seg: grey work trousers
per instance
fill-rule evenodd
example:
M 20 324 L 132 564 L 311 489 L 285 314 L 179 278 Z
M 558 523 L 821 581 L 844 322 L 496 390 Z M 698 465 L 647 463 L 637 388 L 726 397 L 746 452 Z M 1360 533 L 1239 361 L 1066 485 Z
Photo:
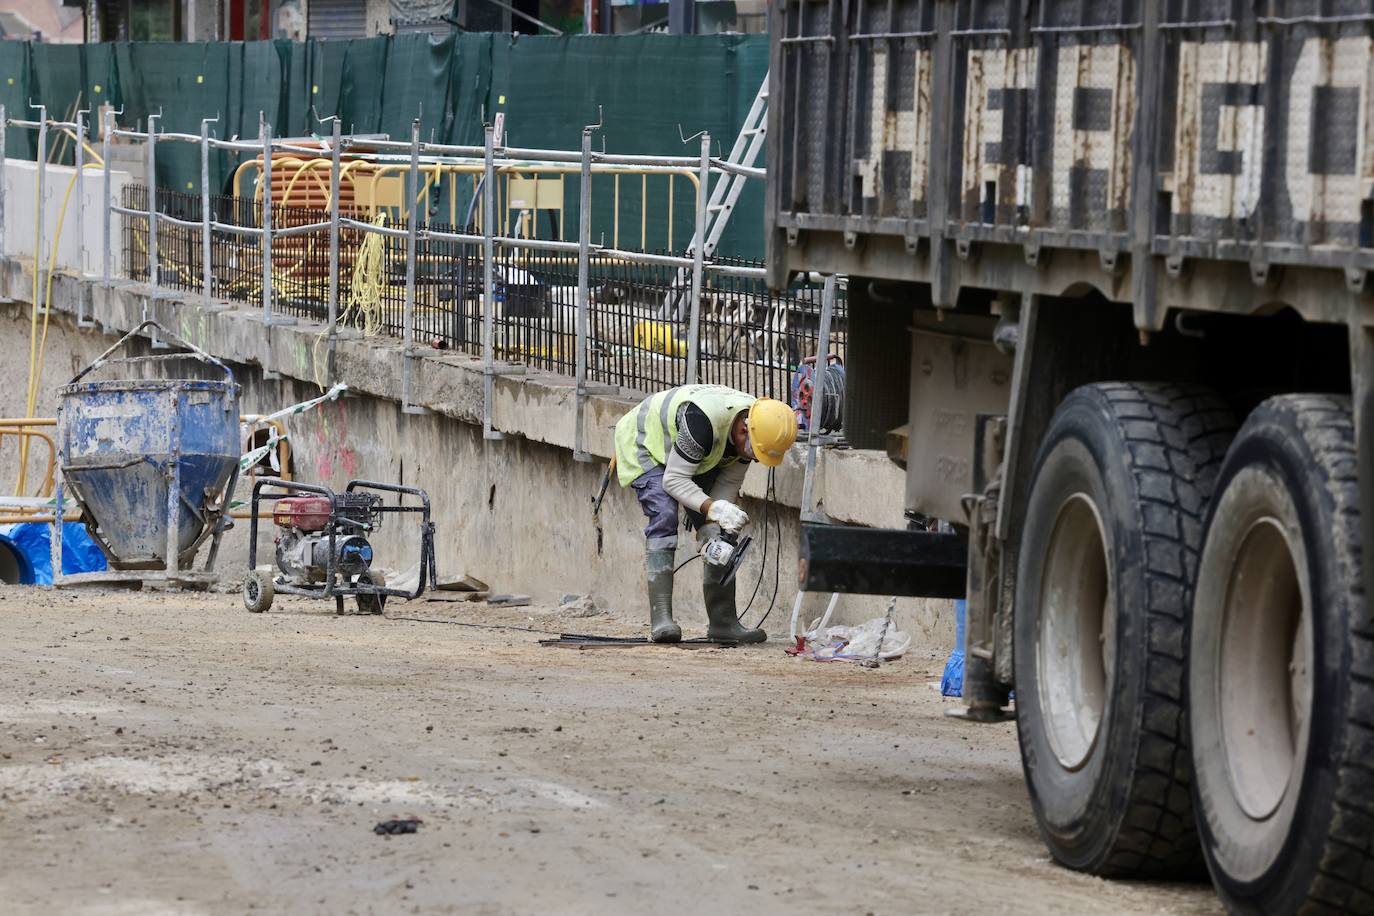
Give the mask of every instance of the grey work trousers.
M 689 529 L 699 529 L 707 523 L 702 513 L 683 507 L 663 488 L 664 467 L 655 465 L 630 483 L 648 521 L 644 531 L 648 550 L 676 548 L 678 543 L 679 509 L 684 509 Z M 719 472 L 719 467 L 693 478 L 695 482 L 704 490 L 709 492 Z

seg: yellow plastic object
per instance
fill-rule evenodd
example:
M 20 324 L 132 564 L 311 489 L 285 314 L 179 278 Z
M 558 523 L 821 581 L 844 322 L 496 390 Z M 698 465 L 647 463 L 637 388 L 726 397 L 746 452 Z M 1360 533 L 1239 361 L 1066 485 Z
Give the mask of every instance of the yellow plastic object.
M 691 187 L 693 195 L 701 192 L 695 170 L 593 163 L 593 174 L 599 179 L 614 179 L 611 237 L 614 249 L 620 246 L 622 215 L 640 214 L 639 249 L 649 248 L 648 228 L 666 205 L 668 249 L 672 250 L 675 179 L 684 178 Z M 566 177 L 580 173 L 578 164 L 527 161 L 497 162 L 496 172 L 502 177 L 496 190 L 499 234 L 511 234 L 510 215 L 537 210 L 559 210 L 557 238 L 565 239 L 568 220 L 563 219 Z M 366 152 L 350 151 L 350 159 L 341 164 L 340 208 L 348 213 L 368 218 L 385 209 L 395 221 L 404 222 L 407 211 L 404 189 L 409 164 L 369 159 Z M 329 173 L 332 163 L 323 147 L 318 156 L 274 153 L 272 199 L 277 206 L 321 210 L 329 208 Z M 480 158 L 421 163 L 422 186 L 416 197 L 426 214 L 434 193 L 448 180 L 449 225 L 457 226 L 460 210 L 459 177 L 472 179 L 472 193 L 477 195 L 484 164 Z M 243 161 L 233 173 L 232 194 L 237 197 L 250 193 L 257 200 L 264 193 L 260 180 L 263 164 L 260 156 Z M 622 192 L 622 178 L 640 177 L 639 193 Z M 533 235 L 531 218 L 524 218 L 519 231 Z M 245 177 L 255 176 L 252 192 L 245 191 Z M 656 180 L 652 194 L 650 179 L 664 178 L 661 188 Z
M 370 182 L 361 182 L 354 188 L 358 205 L 371 213 L 381 208 L 403 209 L 405 201 L 404 186 L 405 174 L 398 172 L 390 175 L 378 175 L 374 173 Z
M 686 343 L 674 337 L 672 325 L 668 322 L 654 321 L 642 321 L 635 324 L 633 337 L 635 347 L 653 352 L 679 357 L 685 357 L 687 349 Z
M 538 219 L 530 219 L 527 215 L 543 211 L 555 212 L 560 237 L 564 234 L 565 225 L 563 217 L 565 193 L 563 174 L 541 179 L 537 173 L 529 177 L 516 175 L 510 177 L 506 187 L 507 209 L 521 214 L 522 236 L 531 238 Z
M 41 498 L 51 498 L 54 487 L 56 464 L 56 445 L 52 436 L 33 427 L 55 427 L 57 421 L 53 418 L 0 418 L 0 446 L 4 445 L 6 437 L 15 437 L 21 444 L 33 439 L 47 447 L 47 457 L 46 468 L 36 490 L 30 493 L 21 490 L 16 492 L 16 496 L 35 496 Z M 47 523 L 53 520 L 54 508 L 45 506 L 29 506 L 0 508 L 0 525 L 15 524 L 31 522 Z M 64 514 L 65 521 L 78 521 L 81 516 L 80 511 L 71 511 Z
M 561 358 L 564 354 L 564 350 L 557 346 L 529 344 L 514 344 L 510 345 L 494 345 L 494 351 L 498 356 L 549 360 Z
M 26 481 L 22 475 L 16 485 L 16 496 L 32 496 L 44 497 L 51 496 L 54 484 L 56 448 L 53 438 L 50 434 L 33 428 L 34 426 L 49 425 L 43 419 L 25 418 L 0 419 L 0 445 L 4 444 L 7 437 L 12 437 L 18 441 L 23 449 L 32 439 L 47 445 L 47 459 L 46 466 L 35 493 L 27 493 Z
M 750 409 L 748 417 L 748 429 L 750 444 L 756 458 L 767 467 L 776 467 L 781 464 L 786 453 L 795 441 L 798 433 L 798 425 L 795 413 L 786 403 L 767 397 L 757 399 Z

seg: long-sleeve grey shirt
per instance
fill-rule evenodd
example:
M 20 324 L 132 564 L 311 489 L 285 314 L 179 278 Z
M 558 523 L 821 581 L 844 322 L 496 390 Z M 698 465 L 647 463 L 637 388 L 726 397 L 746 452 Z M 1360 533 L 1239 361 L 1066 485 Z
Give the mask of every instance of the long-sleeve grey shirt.
M 689 402 L 679 409 L 677 435 L 667 457 L 663 481 L 664 490 L 680 504 L 694 511 L 702 512 L 707 499 L 735 502 L 748 469 L 748 461 L 740 460 L 722 467 L 708 494 L 694 480 L 703 459 L 714 447 L 714 434 L 709 420 L 702 410 Z M 734 451 L 731 444 L 726 445 L 726 456 L 732 455 Z

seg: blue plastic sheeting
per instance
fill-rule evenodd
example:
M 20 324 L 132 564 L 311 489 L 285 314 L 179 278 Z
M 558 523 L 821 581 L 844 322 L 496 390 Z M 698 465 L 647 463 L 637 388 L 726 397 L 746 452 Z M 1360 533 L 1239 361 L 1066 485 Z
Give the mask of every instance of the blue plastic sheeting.
M 31 568 L 33 585 L 51 585 L 53 581 L 49 525 L 45 523 L 23 523 L 0 528 L 0 535 L 8 538 L 18 549 Z M 79 522 L 64 523 L 62 570 L 64 574 L 104 571 L 107 567 L 104 555 L 91 538 L 84 525 Z
M 955 603 L 956 621 L 956 634 L 955 645 L 947 661 L 941 681 L 941 695 L 957 697 L 961 696 L 964 667 L 964 651 L 966 623 L 966 601 L 958 599 Z
M 26 585 L 33 584 L 34 578 L 32 566 L 24 552 L 6 534 L 0 534 L 0 576 L 4 576 L 7 569 L 9 573 L 17 573 L 17 584 Z M 0 581 L 9 581 L 1 577 Z

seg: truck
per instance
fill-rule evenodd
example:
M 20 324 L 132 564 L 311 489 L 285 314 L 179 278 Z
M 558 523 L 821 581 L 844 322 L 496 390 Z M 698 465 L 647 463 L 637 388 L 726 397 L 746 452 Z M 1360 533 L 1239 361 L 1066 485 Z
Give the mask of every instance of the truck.
M 1209 875 L 1226 905 L 1237 912 L 1374 912 L 1374 625 L 1367 596 L 1374 542 L 1374 3 L 1348 0 L 773 0 L 765 221 L 771 286 L 809 272 L 848 276 L 847 440 L 856 448 L 882 448 L 905 466 L 906 529 L 878 530 L 809 522 L 802 526 L 800 585 L 807 590 L 966 598 L 965 716 L 982 722 L 1014 716 L 1030 805 L 1052 857 L 1069 868 L 1115 878 Z

